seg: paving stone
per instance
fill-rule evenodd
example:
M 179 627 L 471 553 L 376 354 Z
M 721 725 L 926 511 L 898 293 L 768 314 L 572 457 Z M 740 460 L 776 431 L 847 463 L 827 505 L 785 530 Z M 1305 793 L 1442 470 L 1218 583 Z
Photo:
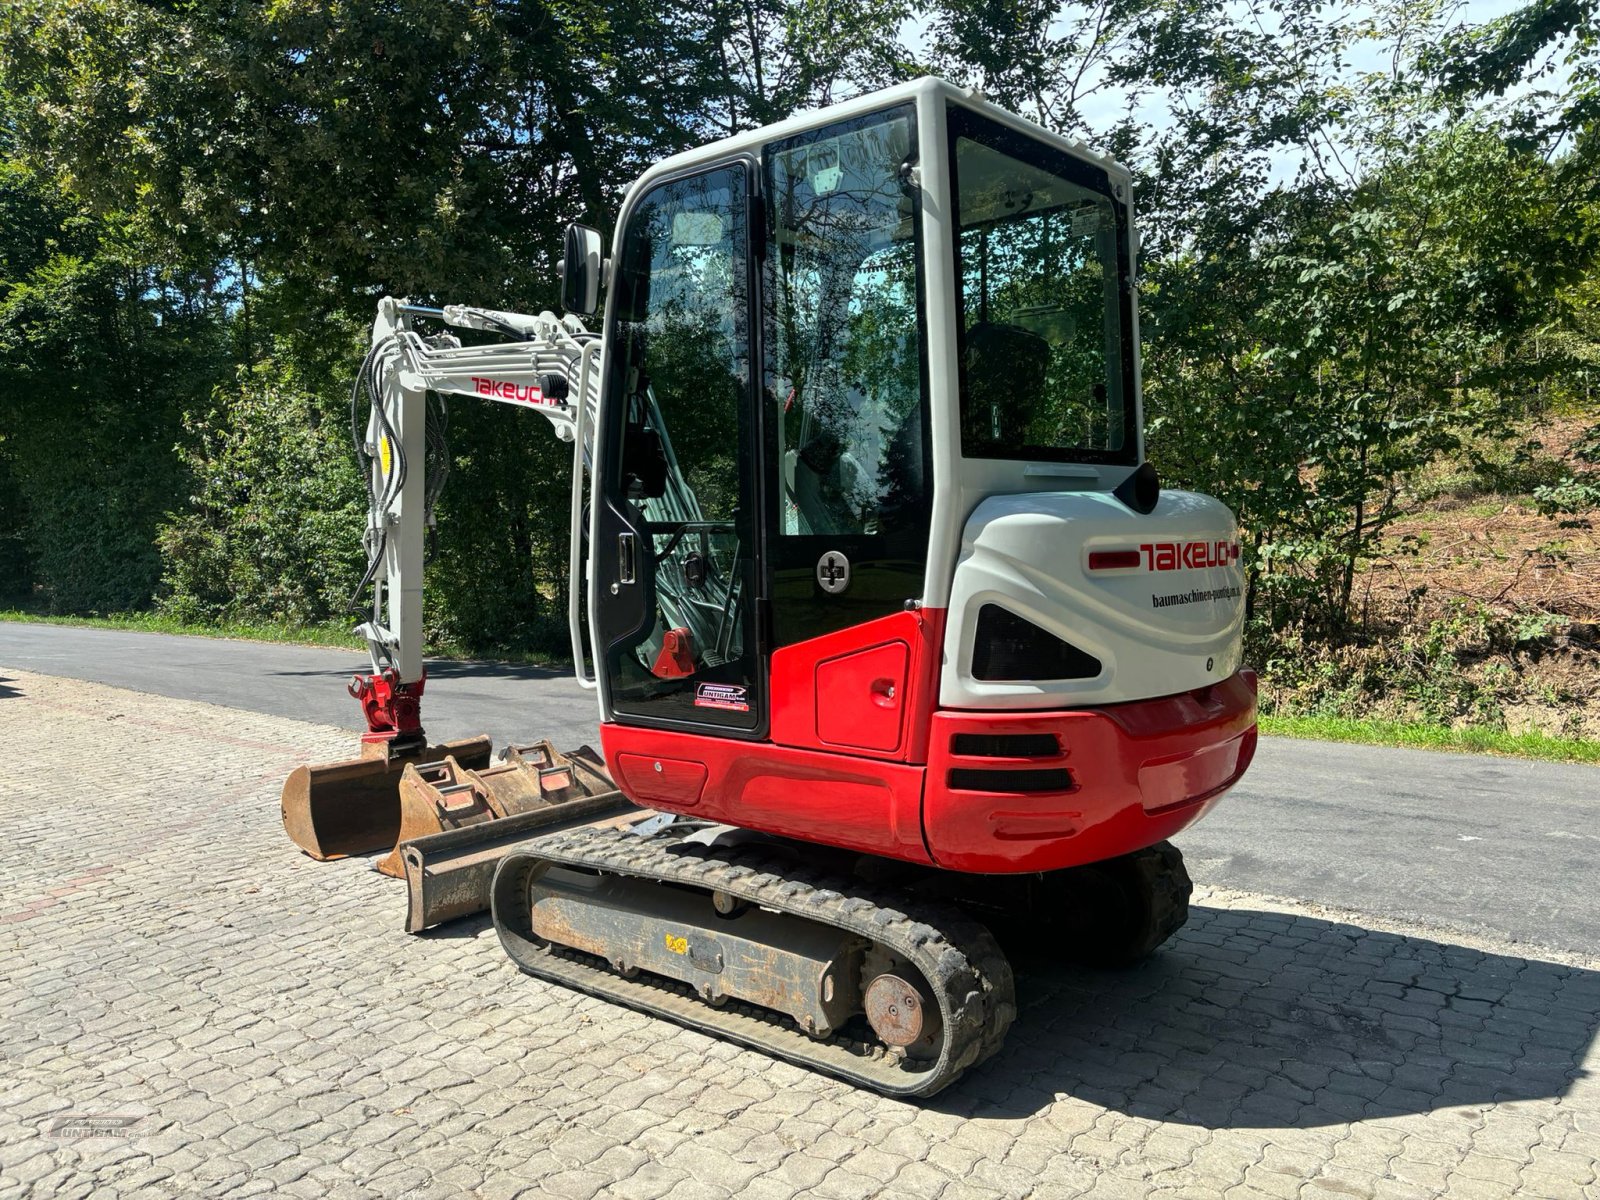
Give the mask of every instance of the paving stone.
M 576 1197 L 790 1200 L 793 1196 L 1138 1200 L 1148 1197 L 1312 1200 L 1600 1196 L 1600 1062 L 1592 1015 L 1600 1005 L 1598 964 L 1531 960 L 1513 949 L 1382 931 L 1251 897 L 1197 892 L 1191 923 L 1151 967 L 1122 973 L 1019 967 L 1020 1018 L 1002 1055 L 929 1104 L 887 1100 L 656 1019 L 518 976 L 485 923 L 460 937 L 409 938 L 399 931 L 403 894 L 360 860 L 318 864 L 297 853 L 280 830 L 277 789 L 294 764 L 348 757 L 354 740 L 340 730 L 7 670 L 6 728 L 13 761 L 83 802 L 67 811 L 18 806 L 0 882 L 8 904 L 0 919 L 0 1062 L 0 1192 L 8 1196 L 189 1195 Z M 140 1113 L 124 1144 L 75 1144 L 42 1135 L 52 1115 Z M 183 821 L 171 821 L 171 795 L 185 797 Z

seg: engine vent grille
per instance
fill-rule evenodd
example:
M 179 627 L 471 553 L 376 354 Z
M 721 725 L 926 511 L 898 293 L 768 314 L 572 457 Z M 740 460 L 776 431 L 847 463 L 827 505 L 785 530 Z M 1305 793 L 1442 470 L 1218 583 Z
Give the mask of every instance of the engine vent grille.
M 980 610 L 973 649 L 972 670 L 974 678 L 987 681 L 1019 681 L 1092 678 L 1100 674 L 1102 667 L 1100 660 L 1019 616 L 993 604 L 985 604 Z
M 952 768 L 948 773 L 948 785 L 951 789 L 1000 793 L 1024 794 L 1069 791 L 1074 787 L 1071 775 L 1066 768 L 1047 768 L 1014 770 L 992 769 Z
M 1062 750 L 1056 735 L 1048 733 L 1032 734 L 997 734 L 957 733 L 952 736 L 951 752 L 959 756 L 986 758 L 1033 758 L 1058 756 Z

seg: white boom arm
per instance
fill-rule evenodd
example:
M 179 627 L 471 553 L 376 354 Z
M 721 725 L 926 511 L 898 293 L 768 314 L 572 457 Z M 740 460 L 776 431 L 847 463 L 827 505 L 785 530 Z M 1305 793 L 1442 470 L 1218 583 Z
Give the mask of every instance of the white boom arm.
M 551 422 L 559 439 L 573 443 L 569 617 L 575 673 L 583 686 L 595 687 L 584 671 L 584 648 L 580 629 L 583 484 L 599 397 L 600 339 L 573 316 L 559 317 L 548 311 L 535 316 L 462 306 L 426 308 L 387 297 L 380 301 L 369 351 L 356 387 L 366 386 L 371 402 L 363 447 L 370 501 L 366 541 L 369 563 L 366 579 L 373 585 L 372 616 L 358 630 L 367 640 L 375 675 L 393 669 L 392 682 L 406 688 L 423 679 L 422 592 L 426 528 L 432 523 L 432 506 L 448 463 L 441 462 L 431 479 L 425 464 L 431 440 L 443 452 L 443 408 L 430 429 L 428 394 L 472 396 L 531 408 Z M 448 332 L 425 337 L 411 327 L 415 318 L 427 318 L 449 326 L 497 332 L 518 340 L 466 348 Z

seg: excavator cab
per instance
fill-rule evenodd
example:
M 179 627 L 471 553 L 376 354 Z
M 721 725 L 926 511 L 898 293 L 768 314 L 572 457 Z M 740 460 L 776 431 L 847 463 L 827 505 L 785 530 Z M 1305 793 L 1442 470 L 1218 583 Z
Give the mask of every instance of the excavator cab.
M 1062 927 L 1100 962 L 1147 954 L 1183 923 L 1190 886 L 1170 837 L 1203 815 L 1249 766 L 1256 742 L 1254 675 L 1242 668 L 1243 578 L 1235 518 L 1214 498 L 1160 486 L 1142 445 L 1130 176 L 1116 164 L 938 79 L 924 79 L 699 148 L 656 165 L 627 192 L 606 257 L 599 233 L 574 225 L 563 253 L 565 317 L 382 300 L 362 381 L 373 402 L 363 461 L 370 482 L 373 676 L 360 676 L 371 760 L 301 769 L 285 789 L 284 824 L 308 853 L 400 838 L 384 867 L 412 882 L 412 930 L 491 904 L 503 945 L 522 970 L 660 1013 L 895 1094 L 930 1094 L 997 1047 L 1014 1010 L 1005 958 L 971 913 Z M 433 396 L 475 396 L 532 408 L 573 444 L 570 622 L 577 680 L 597 693 L 603 756 L 539 746 L 487 768 L 487 745 L 430 748 L 420 728 L 422 535 L 433 490 L 414 467 L 429 458 Z M 463 346 L 450 328 L 490 331 L 504 344 Z
M 1075 837 L 1086 786 L 1065 764 L 1064 729 L 1087 709 L 1221 687 L 1231 728 L 1200 790 L 1224 789 L 1248 762 L 1254 697 L 1240 669 L 1236 534 L 1231 515 L 1209 498 L 1159 490 L 1142 458 L 1128 176 L 1120 167 L 939 81 L 924 82 L 701 149 L 661 164 L 634 186 L 620 214 L 612 255 L 596 453 L 591 610 L 606 757 L 624 792 L 644 804 L 893 857 L 986 870 L 1073 866 L 1119 842 Z M 1210 545 L 1197 577 L 1206 598 L 1159 613 L 1138 572 L 1144 545 Z M 954 747 L 990 738 L 1003 719 L 1035 728 L 1058 752 L 967 761 Z M 1154 842 L 1191 818 L 1152 821 L 1120 780 L 1143 760 L 1120 767 L 1103 816 L 1128 822 L 1127 837 Z M 632 445 L 641 427 L 662 447 L 669 481 L 659 497 L 630 496 Z M 998 813 L 1028 811 L 1039 835 L 1008 836 Z

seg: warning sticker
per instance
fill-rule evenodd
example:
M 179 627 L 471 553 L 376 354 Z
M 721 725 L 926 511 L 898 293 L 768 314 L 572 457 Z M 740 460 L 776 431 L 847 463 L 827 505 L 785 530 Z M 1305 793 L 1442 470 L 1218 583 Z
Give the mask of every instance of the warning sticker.
M 710 683 L 701 683 L 697 686 L 694 706 L 742 712 L 750 711 L 747 696 L 748 688 L 742 685 Z

